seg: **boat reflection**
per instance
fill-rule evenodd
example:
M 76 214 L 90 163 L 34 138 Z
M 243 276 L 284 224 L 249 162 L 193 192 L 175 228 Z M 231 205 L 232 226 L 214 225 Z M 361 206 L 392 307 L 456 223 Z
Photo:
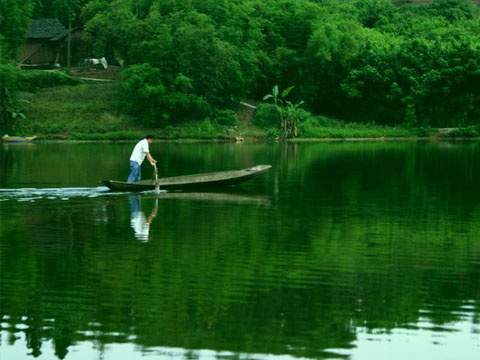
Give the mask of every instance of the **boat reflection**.
M 2 145 L 3 149 L 7 150 L 10 148 L 20 147 L 27 148 L 35 148 L 36 146 L 36 144 L 31 142 L 2 142 Z
M 228 192 L 221 193 L 213 192 L 166 192 L 157 196 L 158 198 L 163 199 L 176 199 L 183 200 L 204 201 L 208 201 L 228 203 L 243 203 L 267 206 L 270 205 L 270 199 L 266 196 L 255 195 L 242 193 Z
M 151 223 L 158 213 L 158 204 L 159 200 L 177 200 L 200 201 L 208 201 L 221 203 L 238 204 L 249 204 L 259 206 L 270 206 L 270 198 L 263 196 L 249 194 L 232 192 L 228 193 L 202 192 L 163 192 L 159 194 L 151 192 L 143 192 L 145 193 L 133 194 L 128 196 L 130 206 L 131 218 L 130 223 L 136 238 L 143 242 L 147 242 L 151 240 L 150 235 L 150 227 Z M 144 213 L 141 208 L 141 203 L 142 199 L 145 201 L 154 200 L 154 206 L 148 217 Z

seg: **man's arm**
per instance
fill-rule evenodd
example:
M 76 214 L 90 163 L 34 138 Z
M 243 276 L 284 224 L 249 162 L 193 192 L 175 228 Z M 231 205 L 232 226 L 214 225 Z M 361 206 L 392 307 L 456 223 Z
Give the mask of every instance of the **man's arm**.
M 155 161 L 152 156 L 151 156 L 149 152 L 146 152 L 146 156 L 149 161 L 150 162 L 152 166 L 156 163 L 156 159 Z

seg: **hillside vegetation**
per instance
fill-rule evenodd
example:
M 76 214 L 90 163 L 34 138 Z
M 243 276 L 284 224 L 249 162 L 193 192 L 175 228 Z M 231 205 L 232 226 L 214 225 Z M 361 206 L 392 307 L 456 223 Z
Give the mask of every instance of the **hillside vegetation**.
M 21 4 L 12 0 L 3 0 L 20 11 L 10 13 L 22 20 L 14 24 L 20 34 L 26 17 L 57 17 L 65 24 L 67 9 L 76 26 L 83 27 L 93 57 L 106 56 L 110 63 L 118 61 L 123 64 L 121 87 L 118 93 L 121 111 L 137 126 L 154 128 L 177 127 L 192 121 L 208 121 L 213 124 L 231 116 L 240 99 L 250 99 L 259 102 L 277 86 L 280 91 L 275 101 L 276 111 L 262 127 L 285 126 L 281 121 L 293 123 L 291 131 L 284 131 L 283 136 L 305 135 L 305 129 L 323 122 L 311 119 L 320 116 L 339 119 L 348 123 L 408 128 L 449 127 L 478 127 L 480 119 L 480 24 L 478 7 L 469 0 L 436 0 L 421 4 L 384 0 L 169 0 L 165 1 L 151 0 L 68 0 L 68 7 L 59 6 L 54 0 Z M 18 41 L 7 41 L 11 30 L 3 34 L 7 50 L 3 53 L 11 56 L 19 46 Z M 0 28 L 4 28 L 11 19 L 3 19 Z M 283 99 L 279 96 L 288 89 L 289 95 Z

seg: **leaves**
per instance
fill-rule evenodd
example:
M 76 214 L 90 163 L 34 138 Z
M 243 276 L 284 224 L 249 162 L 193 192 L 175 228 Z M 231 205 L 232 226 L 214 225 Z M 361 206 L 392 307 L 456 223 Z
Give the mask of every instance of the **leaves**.
M 425 125 L 444 126 L 480 122 L 480 71 L 480 21 L 477 7 L 468 0 L 434 0 L 430 4 L 398 6 L 387 0 L 312 1 L 308 0 L 246 0 L 229 2 L 214 0 L 165 1 L 147 0 L 45 0 L 35 2 L 35 17 L 64 16 L 65 8 L 72 9 L 74 22 L 83 27 L 91 42 L 87 47 L 93 56 L 106 56 L 109 61 L 121 60 L 125 65 L 125 107 L 137 114 L 142 121 L 153 124 L 166 118 L 171 122 L 196 116 L 213 116 L 210 110 L 230 107 L 230 98 L 272 101 L 279 107 L 296 106 L 301 98 L 306 100 L 302 105 L 314 112 L 357 122 L 371 122 L 395 125 L 413 118 Z M 0 41 L 4 44 L 3 53 L 13 60 L 30 18 L 31 1 L 0 0 L 0 13 L 10 16 L 0 18 Z M 141 70 L 144 65 L 149 65 L 149 71 Z M 292 94 L 292 82 L 297 87 Z
M 263 101 L 273 98 L 275 103 L 275 107 L 277 111 L 275 113 L 278 118 L 281 130 L 285 138 L 292 136 L 295 137 L 297 136 L 297 124 L 299 117 L 297 110 L 304 104 L 304 100 L 294 104 L 290 101 L 284 99 L 292 90 L 295 86 L 291 86 L 285 89 L 281 93 L 281 98 L 278 97 L 279 93 L 279 89 L 278 85 L 275 85 L 272 90 L 272 94 L 268 94 L 263 97 Z M 263 119 L 262 122 L 266 122 Z
M 33 8 L 33 4 L 31 0 L 17 1 L 19 0 L 0 0 L 0 41 L 1 45 L 0 58 L 0 63 L 4 64 L 8 61 L 17 61 L 19 49 L 24 42 L 24 35 L 26 34 L 31 18 Z
M 277 85 L 276 84 L 273 88 L 272 93 L 274 98 L 277 98 L 279 93 L 279 89 Z
M 287 88 L 282 91 L 281 97 L 284 98 L 289 94 L 294 87 L 295 86 L 291 86 Z M 277 91 L 278 93 L 278 89 L 277 87 Z

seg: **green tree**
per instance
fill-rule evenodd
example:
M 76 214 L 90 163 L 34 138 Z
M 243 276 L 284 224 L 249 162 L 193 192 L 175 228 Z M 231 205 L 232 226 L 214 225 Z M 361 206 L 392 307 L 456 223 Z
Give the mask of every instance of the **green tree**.
M 19 47 L 24 43 L 24 36 L 27 31 L 29 25 L 33 7 L 32 1 L 28 0 L 23 1 L 9 0 L 0 0 L 0 62 L 11 61 L 18 61 L 18 53 Z
M 480 57 L 479 43 L 480 25 L 477 6 L 466 0 L 436 0 L 429 4 L 393 4 L 388 0 L 322 0 L 246 0 L 238 1 L 216 0 L 74 0 L 44 0 L 44 9 L 59 12 L 64 4 L 77 4 L 74 23 L 83 24 L 94 45 L 95 56 L 106 56 L 109 61 L 118 60 L 125 65 L 125 93 L 135 95 L 130 89 L 139 90 L 142 106 L 133 103 L 137 99 L 134 95 L 125 97 L 125 105 L 147 123 L 156 124 L 160 121 L 175 121 L 192 117 L 210 116 L 218 109 L 230 106 L 232 97 L 260 99 L 275 85 L 284 88 L 295 82 L 296 90 L 291 96 L 292 105 L 305 98 L 307 108 L 313 112 L 352 121 L 388 124 L 435 125 L 473 124 L 480 121 L 478 89 L 476 68 Z M 144 102 L 154 93 L 162 98 L 150 100 L 157 106 L 150 106 Z M 152 80 L 151 71 L 155 73 L 156 78 Z M 147 76 L 144 82 L 138 76 Z
M 471 0 L 433 0 L 429 7 L 432 9 L 435 14 L 445 17 L 449 21 L 455 21 L 467 19 L 473 19 L 478 12 Z

